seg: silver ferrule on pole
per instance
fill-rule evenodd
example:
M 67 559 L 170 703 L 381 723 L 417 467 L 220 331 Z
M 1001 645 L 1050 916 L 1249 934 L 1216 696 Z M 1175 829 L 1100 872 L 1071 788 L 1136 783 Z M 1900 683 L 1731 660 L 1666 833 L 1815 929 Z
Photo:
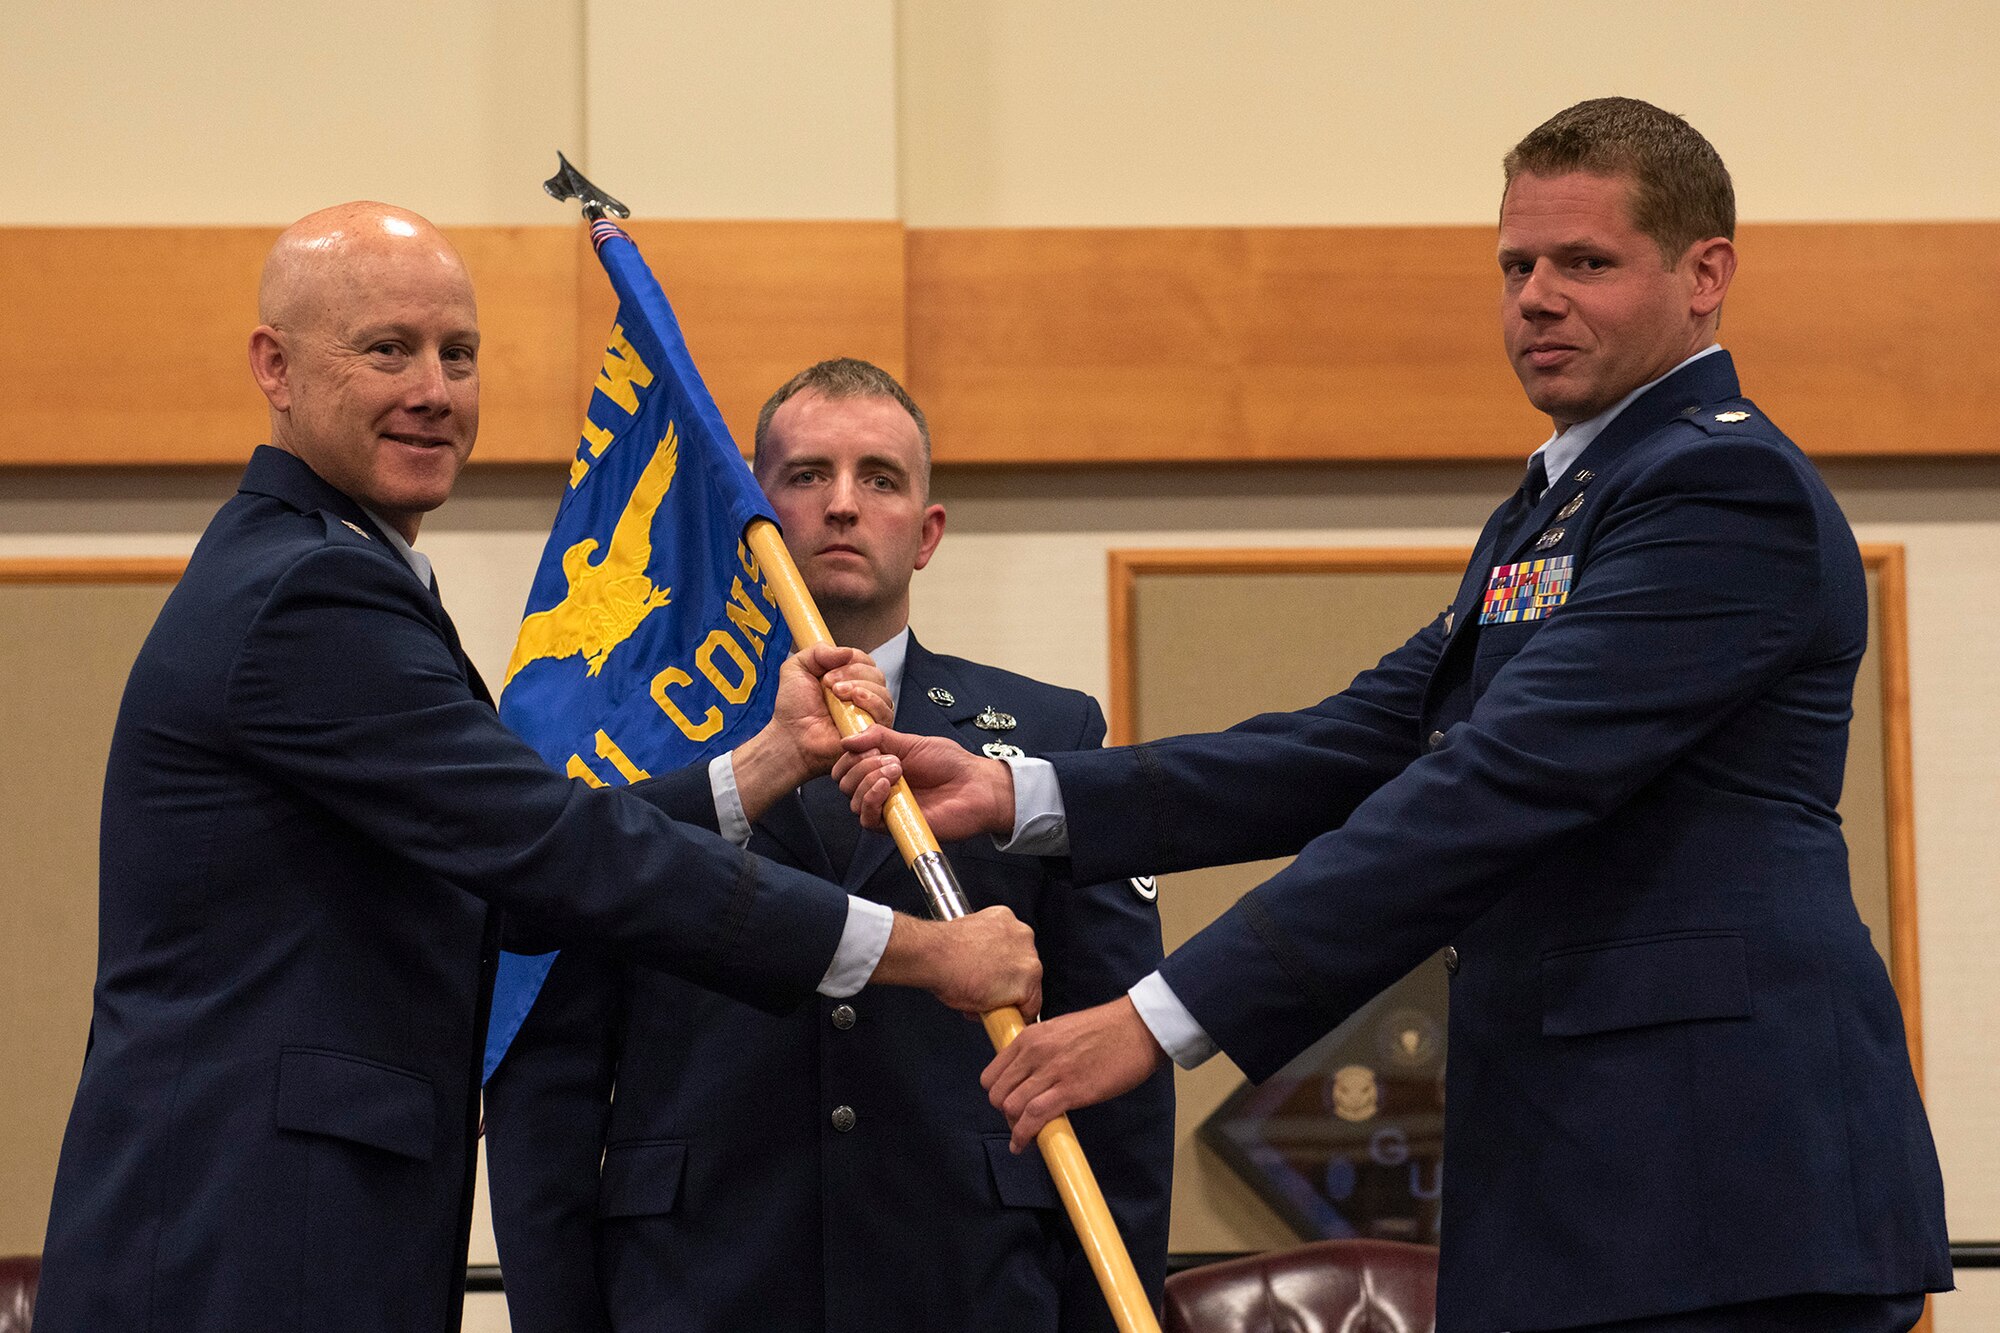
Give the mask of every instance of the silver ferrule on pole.
M 949 863 L 941 851 L 927 851 L 920 854 L 909 864 L 936 919 L 946 921 L 955 920 L 969 914 L 969 908 L 961 888 Z

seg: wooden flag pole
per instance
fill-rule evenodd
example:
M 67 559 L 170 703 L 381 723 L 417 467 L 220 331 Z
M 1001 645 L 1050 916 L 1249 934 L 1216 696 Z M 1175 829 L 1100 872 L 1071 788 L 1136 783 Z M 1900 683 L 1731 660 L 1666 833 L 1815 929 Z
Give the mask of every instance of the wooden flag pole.
M 1121 1333 L 1159 1333 L 1159 1324 L 1067 1115 L 1054 1118 L 1039 1133 L 1036 1140 Z M 903 857 L 918 878 L 934 915 L 948 921 L 969 911 L 937 841 L 906 782 L 899 780 L 884 811 L 885 823 Z M 745 538 L 799 647 L 834 644 L 775 524 L 759 518 L 749 525 Z M 1009 1045 L 1025 1027 L 1020 1010 L 1011 1006 L 983 1014 L 983 1023 L 996 1051 Z M 873 723 L 863 711 L 827 692 L 824 699 L 842 735 L 855 735 Z

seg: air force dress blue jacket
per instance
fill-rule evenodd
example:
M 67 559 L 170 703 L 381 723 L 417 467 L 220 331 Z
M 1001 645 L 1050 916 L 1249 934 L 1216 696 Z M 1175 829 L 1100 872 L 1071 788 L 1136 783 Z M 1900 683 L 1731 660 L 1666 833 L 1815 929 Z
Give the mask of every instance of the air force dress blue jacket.
M 1253 1078 L 1262 1080 L 1411 967 L 1450 945 L 1450 1048 L 1439 1328 L 1444 1333 L 1558 1328 L 1801 1293 L 1904 1293 L 1950 1286 L 1940 1176 L 1888 975 L 1853 905 L 1838 815 L 1852 688 L 1866 638 L 1865 574 L 1850 528 L 1811 463 L 1740 392 L 1726 352 L 1689 363 L 1633 401 L 1535 504 L 1505 508 L 1489 522 L 1452 605 L 1343 693 L 1297 713 L 1257 717 L 1225 733 L 1055 758 L 1079 879 L 1297 854 L 1297 860 L 1169 957 L 1163 975 L 1207 1033 Z
M 1110 1315 L 1038 1153 L 1010 1154 L 1006 1126 L 977 1081 L 992 1052 L 984 1030 L 919 992 L 870 985 L 848 1001 L 820 1000 L 779 1018 L 642 967 L 614 967 L 580 949 L 564 955 L 488 1090 L 488 1152 L 496 1230 L 515 1333 L 699 1333 L 981 1329 L 985 1333 L 1111 1333 Z M 1055 1013 L 1112 1000 L 1159 964 L 1162 936 L 1149 884 L 1073 882 L 1065 862 L 1001 855 L 984 836 L 945 848 L 973 906 L 1005 905 L 1033 927 L 1045 970 L 1044 1009 Z M 1104 721 L 1089 696 L 927 650 L 912 638 L 900 692 L 898 726 L 968 745 L 1012 744 L 1030 753 L 1099 745 Z M 1141 1276 L 1157 1303 L 1164 1277 L 1173 1139 L 1173 1082 L 1164 1068 L 1131 1094 L 1074 1115 L 1075 1127 Z M 753 826 L 752 851 L 838 879 L 829 848 L 852 842 L 847 889 L 916 916 L 925 912 L 916 883 L 885 834 L 860 832 L 845 807 L 814 815 L 792 794 Z M 679 788 L 676 817 L 715 823 L 714 803 L 703 767 L 657 780 Z
M 499 722 L 441 606 L 358 507 L 288 453 L 259 448 L 236 495 L 215 517 L 137 658 L 114 731 L 103 801 L 100 950 L 90 1045 L 60 1158 L 35 1325 L 42 1333 L 356 1333 L 457 1330 L 469 1223 L 478 1077 L 500 906 L 556 938 L 588 938 L 752 1005 L 783 1011 L 815 993 L 846 921 L 846 898 L 833 887 L 674 822 L 640 798 L 563 779 Z

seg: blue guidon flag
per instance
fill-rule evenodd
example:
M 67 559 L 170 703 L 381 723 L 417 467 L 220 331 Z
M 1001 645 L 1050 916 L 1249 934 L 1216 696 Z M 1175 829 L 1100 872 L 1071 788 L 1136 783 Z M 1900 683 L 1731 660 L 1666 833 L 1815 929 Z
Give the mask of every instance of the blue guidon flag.
M 710 758 L 754 734 L 769 718 L 790 636 L 743 534 L 753 518 L 774 518 L 691 360 L 670 305 L 630 237 L 616 223 L 598 220 L 591 239 L 620 302 L 563 497 L 530 593 L 500 698 L 500 717 L 558 770 L 598 787 L 630 783 Z M 501 954 L 482 1074 L 490 1078 L 525 1019 L 557 955 Z

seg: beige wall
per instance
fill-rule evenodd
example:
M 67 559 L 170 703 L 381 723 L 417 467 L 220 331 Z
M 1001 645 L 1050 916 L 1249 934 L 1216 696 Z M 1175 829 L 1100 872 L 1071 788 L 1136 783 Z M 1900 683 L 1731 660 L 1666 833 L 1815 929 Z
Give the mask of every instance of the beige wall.
M 905 218 L 914 225 L 1356 224 L 1464 223 L 1490 220 L 1498 200 L 1498 156 L 1530 126 L 1567 102 L 1615 92 L 1644 97 L 1691 116 L 1735 169 L 1746 220 L 1993 217 L 2000 208 L 2000 129 L 1990 71 L 2000 59 L 2000 12 L 1980 0 L 1900 6 L 1711 0 L 1665 6 L 1459 0 L 1420 5 L 1290 2 L 1256 4 L 940 0 L 901 6 Z
M 1637 7 L 1538 2 L 1501 11 L 1459 0 L 1411 12 L 1349 2 L 1181 5 L 1016 3 L 656 5 L 633 0 L 448 0 L 443 4 L 283 7 L 205 0 L 177 7 L 30 0 L 9 10 L 0 66 L 0 223 L 277 223 L 338 197 L 385 196 L 458 224 L 559 221 L 537 188 L 560 145 L 646 216 L 900 217 L 913 225 L 1476 222 L 1492 216 L 1499 152 L 1538 118 L 1575 97 L 1627 90 L 1689 113 L 1732 162 L 1747 219 L 2000 217 L 2000 129 L 1990 71 L 2000 65 L 2000 17 L 1973 0 L 1891 9 L 1864 3 Z M 1985 682 L 2000 650 L 1990 588 L 2000 561 L 2000 463 L 1837 465 L 1829 473 L 1863 540 L 1907 543 L 1927 1083 L 1958 1237 L 2000 1238 L 2000 1065 L 1988 1056 L 2000 923 L 1989 867 L 2000 860 L 2000 713 Z M 1106 689 L 1104 551 L 1121 545 L 1464 544 L 1511 476 L 1482 467 L 1252 469 L 946 472 L 937 485 L 953 516 L 939 559 L 919 582 L 915 616 L 930 642 L 1100 693 Z M 223 472 L 0 473 L 0 554 L 183 552 L 233 480 Z M 501 663 L 560 483 L 554 470 L 475 471 L 424 537 L 475 657 Z M 2000 1283 L 1968 1274 L 1969 1291 L 1940 1305 L 1940 1333 L 2000 1327 Z

